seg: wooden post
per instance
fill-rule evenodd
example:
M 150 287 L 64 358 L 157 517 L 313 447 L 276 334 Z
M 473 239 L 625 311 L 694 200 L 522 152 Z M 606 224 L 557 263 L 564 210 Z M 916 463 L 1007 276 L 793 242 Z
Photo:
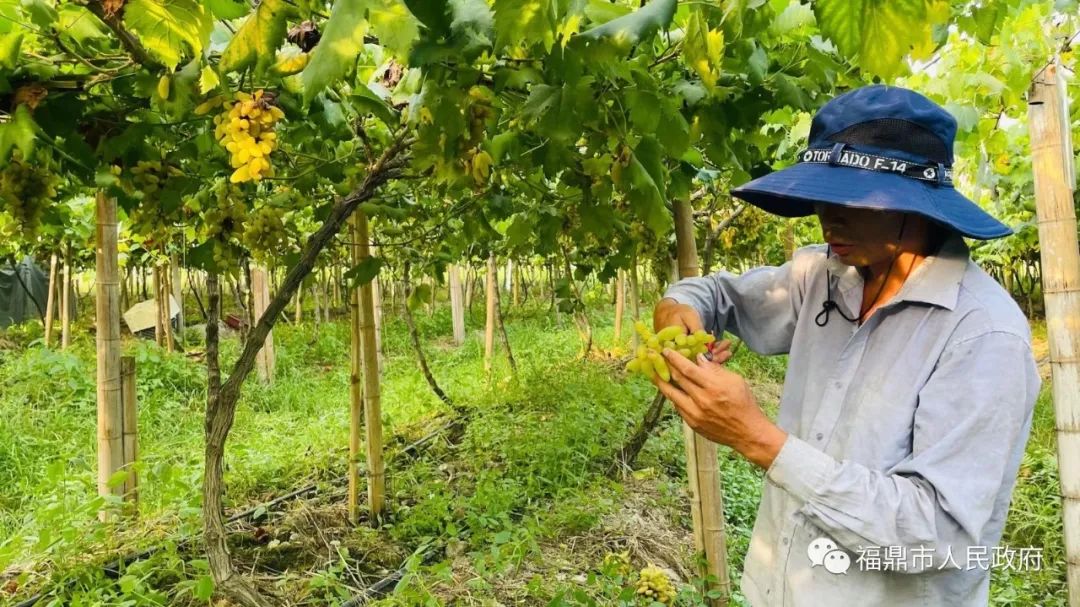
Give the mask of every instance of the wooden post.
M 171 272 L 169 281 L 173 298 L 177 301 L 178 307 L 177 324 L 176 333 L 182 337 L 185 329 L 185 324 L 184 305 L 182 283 L 182 270 L 179 261 L 179 256 L 175 254 L 171 258 L 170 264 Z
M 294 296 L 295 305 L 294 316 L 294 324 L 300 324 L 302 320 L 302 298 L 303 288 L 297 290 Z
M 460 276 L 460 267 L 456 264 L 452 264 L 448 269 L 449 278 L 448 280 L 449 284 L 453 333 L 453 338 L 456 345 L 462 345 L 465 340 L 465 323 L 462 286 Z
M 521 275 L 522 269 L 519 264 L 515 264 L 510 270 L 511 275 L 512 293 L 512 305 L 517 309 L 520 305 L 520 285 L 522 277 Z
M 161 290 L 161 304 L 160 309 L 163 313 L 164 341 L 168 352 L 175 352 L 175 344 L 172 320 L 172 313 L 171 298 L 172 288 L 170 268 L 168 262 L 160 268 Z
M 100 495 L 121 494 L 124 486 L 109 487 L 109 479 L 125 465 L 123 445 L 123 408 L 121 398 L 119 287 L 118 272 L 118 232 L 116 200 L 99 192 L 96 198 L 96 356 L 98 469 L 98 491 Z M 108 517 L 105 510 L 98 514 L 103 521 Z
M 164 345 L 164 321 L 165 315 L 163 311 L 165 304 L 162 297 L 161 273 L 158 265 L 154 265 L 152 269 L 152 286 L 154 293 L 156 317 L 155 320 L 155 341 L 159 347 Z
M 71 306 L 71 270 L 70 266 L 71 260 L 70 245 L 65 245 L 61 286 L 61 299 L 60 303 L 61 317 L 61 349 L 66 350 L 70 344 Z
M 465 271 L 465 291 L 464 306 L 466 309 L 471 311 L 473 298 L 475 277 L 473 275 L 473 270 L 470 263 L 470 267 L 467 267 Z
M 122 436 L 123 461 L 130 471 L 123 488 L 125 499 L 136 504 L 138 500 L 138 481 L 136 471 L 131 466 L 136 462 L 138 449 L 137 432 L 137 401 L 135 365 L 135 357 L 125 356 L 121 358 L 121 374 Z
M 640 291 L 638 279 L 637 257 L 635 253 L 630 270 L 630 293 L 632 317 L 635 322 L 640 319 Z M 636 331 L 632 331 L 632 344 L 635 349 L 639 344 L 640 337 Z
M 1064 80 L 1055 62 L 1036 75 L 1029 94 L 1029 125 L 1042 272 L 1056 427 L 1060 483 L 1062 496 L 1069 604 L 1074 607 L 1080 605 L 1080 322 L 1080 265 L 1073 195 L 1075 185 L 1071 146 L 1069 142 L 1068 102 Z
M 712 601 L 712 605 L 727 605 L 731 591 L 726 559 L 726 537 L 716 444 L 698 435 L 684 421 L 683 426 L 687 457 L 687 471 L 695 541 L 698 552 L 704 552 L 706 564 L 703 574 L 715 577 L 715 585 L 711 588 L 720 591 L 721 597 Z M 677 249 L 677 277 L 684 278 L 700 275 L 694 232 L 692 208 L 688 200 L 673 200 Z
M 497 267 L 494 252 L 489 254 L 487 266 L 486 289 L 486 306 L 485 351 L 484 364 L 486 372 L 490 373 L 492 365 L 492 360 L 494 345 L 495 317 L 495 291 L 498 287 L 497 282 Z
M 383 458 L 383 441 L 382 437 L 380 380 L 375 332 L 373 290 L 372 281 L 361 285 L 359 295 L 360 311 L 361 349 L 364 378 L 364 418 L 366 433 L 367 476 L 369 507 L 372 524 L 380 524 L 384 515 L 385 501 L 385 476 Z M 365 213 L 358 210 L 355 214 L 356 233 L 355 237 L 361 262 L 370 257 L 368 221 Z
M 621 340 L 624 308 L 625 306 L 625 276 L 623 271 L 619 270 L 617 273 L 615 289 L 616 289 L 614 340 L 616 344 L 620 344 Z
M 58 261 L 57 255 L 55 253 L 51 255 L 46 310 L 44 326 L 44 342 L 46 347 L 51 346 L 51 337 L 56 306 L 57 271 Z
M 376 348 L 380 378 L 383 371 L 385 360 L 385 354 L 383 348 L 382 333 L 383 329 L 382 308 L 382 291 L 377 275 L 371 283 L 374 314 L 374 328 Z M 377 256 L 377 246 L 370 246 L 370 255 Z
M 362 322 L 361 307 L 361 289 L 357 287 L 351 290 L 350 305 L 350 373 L 349 380 L 350 402 L 350 423 L 348 473 L 348 519 L 355 525 L 359 520 L 359 504 L 360 478 L 359 473 L 363 403 L 362 381 L 363 377 L 361 327 Z M 360 265 L 361 257 L 356 214 L 350 220 L 353 244 L 349 246 L 354 267 Z
M 253 297 L 253 310 L 252 317 L 256 323 L 261 318 L 269 303 L 270 297 L 267 270 L 260 266 L 252 266 L 251 271 L 251 285 Z M 259 380 L 268 384 L 273 384 L 275 364 L 275 356 L 272 330 L 267 336 L 263 346 L 256 355 L 256 368 Z

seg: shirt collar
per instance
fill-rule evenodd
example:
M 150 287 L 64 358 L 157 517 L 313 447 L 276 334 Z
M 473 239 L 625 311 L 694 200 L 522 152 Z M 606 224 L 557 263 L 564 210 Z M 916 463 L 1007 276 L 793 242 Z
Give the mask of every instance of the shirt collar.
M 926 257 L 907 279 L 890 305 L 904 301 L 921 302 L 939 306 L 951 310 L 955 309 L 958 299 L 959 287 L 970 258 L 969 249 L 960 234 L 953 234 L 943 244 L 941 248 L 936 254 Z M 843 264 L 836 255 L 832 253 L 826 262 L 830 271 L 837 279 L 836 287 L 844 296 L 861 299 L 861 290 L 864 284 L 863 279 L 857 268 Z

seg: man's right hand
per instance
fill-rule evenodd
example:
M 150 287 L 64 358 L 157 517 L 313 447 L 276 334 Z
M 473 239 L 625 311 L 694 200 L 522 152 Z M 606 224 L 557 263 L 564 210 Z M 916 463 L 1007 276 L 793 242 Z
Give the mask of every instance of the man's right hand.
M 653 320 L 655 332 L 672 325 L 684 326 L 688 334 L 705 328 L 697 311 L 689 305 L 681 304 L 670 298 L 664 298 L 659 301 L 654 310 Z

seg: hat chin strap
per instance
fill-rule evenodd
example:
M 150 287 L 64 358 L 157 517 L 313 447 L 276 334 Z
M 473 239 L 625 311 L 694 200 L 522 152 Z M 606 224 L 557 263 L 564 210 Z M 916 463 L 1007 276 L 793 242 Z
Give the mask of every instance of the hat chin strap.
M 843 311 L 832 298 L 831 287 L 831 274 L 827 269 L 827 298 L 822 305 L 822 309 L 815 318 L 815 323 L 823 328 L 828 322 L 831 311 L 835 310 L 841 317 L 850 322 L 860 323 L 865 313 L 860 313 L 857 318 L 851 318 L 846 316 Z M 900 245 L 906 225 L 907 215 L 905 214 L 902 219 L 900 231 L 896 241 L 897 246 L 887 271 L 875 296 L 867 310 L 871 310 L 884 289 L 900 251 Z M 827 246 L 827 259 L 831 252 L 831 246 Z

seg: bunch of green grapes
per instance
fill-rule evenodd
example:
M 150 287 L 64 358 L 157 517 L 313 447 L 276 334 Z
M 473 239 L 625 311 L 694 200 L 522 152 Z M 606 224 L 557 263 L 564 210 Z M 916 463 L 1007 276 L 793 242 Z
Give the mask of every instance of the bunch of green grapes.
M 673 349 L 691 361 L 698 355 L 708 351 L 708 345 L 715 341 L 715 337 L 702 329 L 688 335 L 682 325 L 667 326 L 655 334 L 640 320 L 635 323 L 635 328 L 642 340 L 636 351 L 636 357 L 625 366 L 627 371 L 642 373 L 651 379 L 657 375 L 665 381 L 670 381 L 670 370 L 661 352 L 665 348 Z
M 218 240 L 228 243 L 240 239 L 244 231 L 244 225 L 247 214 L 247 209 L 243 201 L 243 194 L 237 186 L 223 183 L 219 183 L 210 192 L 203 217 L 204 235 L 207 240 Z
M 145 197 L 150 197 L 157 193 L 169 177 L 183 174 L 178 168 L 158 161 L 138 161 L 136 165 L 130 169 L 132 183 L 137 190 L 143 192 Z
M 257 257 L 279 254 L 288 241 L 284 220 L 285 209 L 270 205 L 263 205 L 256 210 L 246 223 L 242 237 L 243 245 Z
M 636 590 L 637 594 L 652 601 L 669 604 L 673 601 L 676 595 L 676 589 L 669 578 L 662 569 L 651 564 L 640 571 Z
M 234 171 L 230 177 L 231 184 L 258 180 L 274 174 L 269 155 L 277 148 L 277 136 L 273 129 L 277 122 L 285 116 L 282 110 L 273 104 L 273 97 L 259 90 L 252 94 L 238 92 L 235 96 L 235 102 L 227 106 L 226 110 L 215 117 L 215 136 L 231 155 L 230 163 Z
M 0 195 L 7 204 L 7 209 L 11 216 L 28 231 L 35 231 L 40 223 L 44 210 L 51 199 L 55 198 L 57 178 L 44 168 L 24 162 L 18 158 L 13 158 L 0 175 Z

